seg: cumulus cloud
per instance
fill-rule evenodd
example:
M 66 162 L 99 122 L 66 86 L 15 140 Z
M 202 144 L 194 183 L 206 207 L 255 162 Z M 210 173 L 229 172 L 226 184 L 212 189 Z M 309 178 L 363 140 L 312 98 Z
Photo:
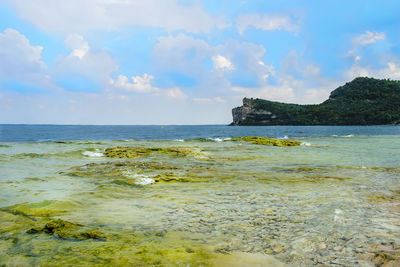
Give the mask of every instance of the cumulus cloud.
M 273 66 L 264 63 L 263 58 L 266 53 L 264 46 L 248 42 L 242 42 L 235 40 L 231 40 L 226 43 L 217 47 L 216 49 L 218 53 L 227 55 L 232 62 L 235 66 L 235 71 L 238 75 L 242 75 L 244 73 L 251 73 L 259 83 L 263 83 L 266 79 L 275 73 L 275 70 Z
M 57 64 L 53 70 L 53 74 L 57 77 L 70 76 L 76 76 L 83 77 L 100 85 L 104 86 L 108 84 L 110 75 L 118 70 L 119 67 L 115 59 L 112 58 L 108 53 L 93 51 L 83 36 L 76 34 L 67 36 L 65 43 L 73 51 L 67 56 L 59 56 L 57 59 Z
M 131 76 L 132 83 L 129 78 L 123 75 L 119 75 L 116 80 L 110 80 L 110 86 L 118 91 L 132 92 L 147 93 L 152 93 L 156 96 L 165 96 L 169 98 L 180 99 L 184 99 L 187 97 L 181 89 L 177 87 L 171 88 L 162 89 L 153 85 L 150 83 L 154 80 L 154 76 L 145 73 L 141 76 Z
M 223 56 L 219 55 L 211 57 L 214 64 L 214 69 L 218 70 L 219 71 L 230 71 L 235 69 L 235 68 L 231 61 L 227 58 Z
M 386 38 L 386 34 L 382 32 L 376 32 L 366 31 L 365 33 L 357 36 L 353 39 L 353 42 L 357 45 L 363 46 L 375 43 L 380 40 L 385 40 Z
M 234 40 L 230 40 L 223 44 L 213 46 L 201 39 L 192 37 L 181 33 L 175 36 L 171 35 L 158 38 L 158 41 L 153 50 L 153 64 L 159 70 L 176 71 L 197 78 L 203 86 L 217 88 L 226 88 L 230 87 L 228 79 L 228 76 L 237 74 L 237 78 L 244 73 L 250 73 L 258 83 L 264 81 L 275 72 L 274 67 L 264 63 L 263 58 L 266 51 L 262 45 Z M 212 64 L 212 69 L 210 69 L 210 61 Z
M 239 93 L 244 96 L 249 97 L 267 99 L 272 101 L 289 102 L 293 101 L 295 96 L 294 94 L 294 90 L 290 84 L 286 82 L 279 85 L 266 85 L 262 87 L 256 88 L 243 87 L 233 86 L 232 89 L 234 92 Z
M 83 36 L 76 34 L 71 34 L 70 36 L 69 34 L 65 42 L 69 48 L 73 49 L 69 57 L 77 57 L 82 60 L 83 57 L 89 52 L 90 48 L 89 44 L 88 43 L 83 37 Z
M 252 14 L 248 14 L 240 15 L 237 20 L 237 27 L 240 34 L 243 34 L 247 29 L 252 27 L 256 29 L 267 31 L 271 31 L 282 30 L 287 31 L 294 32 L 298 31 L 298 23 L 294 22 L 292 18 L 286 15 L 268 14 L 259 14 L 256 13 Z
M 155 67 L 161 70 L 176 71 L 191 75 L 201 75 L 205 71 L 204 60 L 214 54 L 214 48 L 202 39 L 198 39 L 181 33 L 175 36 L 171 35 L 167 36 L 159 37 L 157 43 L 154 47 L 152 55 Z
M 352 40 L 352 48 L 347 52 L 346 56 L 353 58 L 353 62 L 357 64 L 361 61 L 363 57 L 362 58 L 363 53 L 367 48 L 369 46 L 379 41 L 387 40 L 386 39 L 386 34 L 383 32 L 376 32 L 366 31 L 365 33 L 355 36 Z
M 361 66 L 358 64 L 353 64 L 350 69 L 346 71 L 345 75 L 349 80 L 353 79 L 357 77 L 371 77 L 383 79 L 393 79 L 400 80 L 400 64 L 395 62 L 387 62 L 385 66 L 381 68 L 376 68 L 372 66 Z
M 132 76 L 131 78 L 132 82 L 129 81 L 128 77 L 127 77 L 123 75 L 119 75 L 116 81 L 111 80 L 111 84 L 113 84 L 116 88 L 127 91 L 141 92 L 145 93 L 158 92 L 159 90 L 160 89 L 151 85 L 151 82 L 154 78 L 154 76 L 149 75 L 145 73 L 141 76 Z
M 21 82 L 26 82 L 43 83 L 44 80 L 48 81 L 49 77 L 45 74 L 46 66 L 42 60 L 41 55 L 43 48 L 42 46 L 37 46 L 31 45 L 30 41 L 21 33 L 14 29 L 6 29 L 4 33 L 0 33 L 0 79 L 5 80 L 17 80 Z
M 165 95 L 170 98 L 177 99 L 186 99 L 187 97 L 181 89 L 177 87 L 173 88 L 167 89 L 165 91 Z
M 15 7 L 21 17 L 43 30 L 59 32 L 84 32 L 88 30 L 108 30 L 128 26 L 147 26 L 167 29 L 169 31 L 183 30 L 195 33 L 208 32 L 215 28 L 222 28 L 228 25 L 223 19 L 211 16 L 199 4 L 195 3 L 191 5 L 182 5 L 179 0 L 133 0 L 129 1 L 123 0 L 74 0 L 64 1 L 42 0 L 9 0 L 9 3 Z

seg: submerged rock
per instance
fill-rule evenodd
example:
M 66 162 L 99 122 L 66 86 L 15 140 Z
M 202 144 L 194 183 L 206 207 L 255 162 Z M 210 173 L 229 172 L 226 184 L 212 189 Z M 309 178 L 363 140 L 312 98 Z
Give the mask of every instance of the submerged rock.
M 293 140 L 287 140 L 273 139 L 265 137 L 251 136 L 245 136 L 243 137 L 234 137 L 226 141 L 236 141 L 249 142 L 253 144 L 262 145 L 278 146 L 282 147 L 293 146 L 300 146 L 301 142 Z

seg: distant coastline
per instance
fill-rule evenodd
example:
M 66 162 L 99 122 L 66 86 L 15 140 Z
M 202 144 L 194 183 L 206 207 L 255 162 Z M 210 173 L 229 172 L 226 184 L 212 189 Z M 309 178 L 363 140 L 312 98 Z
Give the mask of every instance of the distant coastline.
M 233 122 L 229 125 L 234 126 L 288 125 L 286 126 L 303 125 L 311 126 L 314 125 L 328 125 L 332 126 L 341 125 L 400 125 L 400 81 L 385 80 L 363 77 L 359 77 L 331 92 L 329 99 L 320 104 L 314 105 L 308 105 L 288 104 L 260 99 L 246 98 L 243 99 L 243 105 L 232 110 Z

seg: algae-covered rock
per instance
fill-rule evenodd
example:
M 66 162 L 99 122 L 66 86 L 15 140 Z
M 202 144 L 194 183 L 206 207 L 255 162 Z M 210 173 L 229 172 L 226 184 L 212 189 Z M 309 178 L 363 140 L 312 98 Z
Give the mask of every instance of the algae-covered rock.
M 116 158 L 129 158 L 134 159 L 147 156 L 153 153 L 167 154 L 179 157 L 188 156 L 202 156 L 203 153 L 185 148 L 173 148 L 151 147 L 115 147 L 113 148 L 107 148 L 104 153 L 105 157 Z
M 36 216 L 50 216 L 59 215 L 65 213 L 74 209 L 78 207 L 78 204 L 67 201 L 48 200 L 44 200 L 44 201 L 32 203 L 24 203 L 2 208 L 2 210 L 18 215 L 21 215 L 29 217 Z
M 45 224 L 45 226 L 41 228 L 37 227 L 32 228 L 27 231 L 28 234 L 32 234 L 41 233 L 41 232 L 56 236 L 63 239 L 76 239 L 80 240 L 91 239 L 104 239 L 107 237 L 103 233 L 95 229 L 82 230 L 83 225 L 78 224 L 59 219 L 55 219 L 57 220 L 52 220 Z
M 154 178 L 155 182 L 194 182 L 194 180 L 186 177 L 181 177 L 175 174 L 170 172 L 165 172 L 167 173 L 160 174 L 155 176 Z
M 130 178 L 130 177 L 140 173 L 150 173 L 164 171 L 171 171 L 180 169 L 180 167 L 160 162 L 156 162 L 124 161 L 119 161 L 115 162 L 93 163 L 86 164 L 82 166 L 78 166 L 70 168 L 70 172 L 64 173 L 71 176 L 76 176 L 92 178 Z
M 265 137 L 251 136 L 246 136 L 242 137 L 234 137 L 227 141 L 236 141 L 249 142 L 253 144 L 262 145 L 266 145 L 283 147 L 294 146 L 300 146 L 301 142 L 293 140 L 287 140 L 273 139 Z

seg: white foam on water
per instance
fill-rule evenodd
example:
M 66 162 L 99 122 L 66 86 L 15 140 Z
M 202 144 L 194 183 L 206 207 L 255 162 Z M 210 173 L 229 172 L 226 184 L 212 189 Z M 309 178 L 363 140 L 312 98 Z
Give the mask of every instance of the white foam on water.
M 311 144 L 307 142 L 304 142 L 299 145 L 303 146 L 311 146 Z
M 229 137 L 227 138 L 206 138 L 207 140 L 211 140 L 217 142 L 219 142 L 228 141 L 232 139 Z
M 290 138 L 286 135 L 281 139 L 288 139 Z
M 122 172 L 123 175 L 130 178 L 134 178 L 136 180 L 135 183 L 135 184 L 140 185 L 146 185 L 150 184 L 155 183 L 155 181 L 154 179 L 147 176 L 143 174 L 139 174 L 132 172 L 128 170 Z
M 346 138 L 354 137 L 354 135 L 352 134 L 348 135 L 342 136 Z
M 103 153 L 99 152 L 88 151 L 84 151 L 82 154 L 86 156 L 93 157 L 103 157 L 104 155 Z
M 174 141 L 180 142 L 184 142 L 184 139 L 175 139 Z
M 335 209 L 334 221 L 337 222 L 341 221 L 342 220 L 341 215 L 342 213 L 343 215 L 343 211 L 339 209 Z
M 155 180 L 151 178 L 147 177 L 145 178 L 139 178 L 136 180 L 136 184 L 141 185 L 146 185 L 150 184 L 155 183 Z

